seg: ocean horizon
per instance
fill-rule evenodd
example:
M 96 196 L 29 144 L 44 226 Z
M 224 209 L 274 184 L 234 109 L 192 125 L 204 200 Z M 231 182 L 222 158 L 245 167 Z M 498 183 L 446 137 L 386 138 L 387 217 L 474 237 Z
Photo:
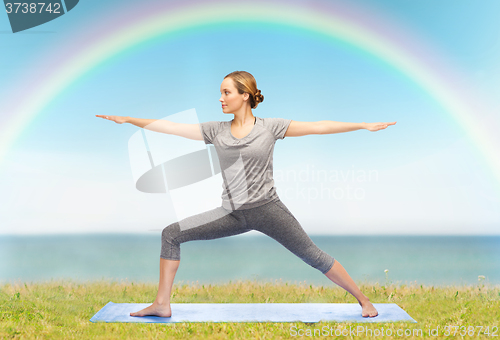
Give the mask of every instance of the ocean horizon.
M 457 236 L 393 235 L 309 235 L 316 245 L 339 261 L 357 283 L 402 284 L 419 284 L 439 286 L 478 284 L 480 275 L 485 277 L 480 282 L 496 285 L 500 284 L 500 236 L 475 236 L 461 235 Z M 0 235 L 0 283 L 29 282 L 40 282 L 62 279 L 69 279 L 80 282 L 105 279 L 104 280 L 157 283 L 159 276 L 159 258 L 161 243 L 161 232 L 154 235 L 144 234 L 62 234 L 40 235 Z M 181 244 L 181 260 L 174 283 L 220 284 L 240 280 L 275 281 L 329 286 L 334 284 L 317 270 L 308 265 L 276 241 L 264 235 L 247 235 L 243 234 L 214 240 L 192 241 Z

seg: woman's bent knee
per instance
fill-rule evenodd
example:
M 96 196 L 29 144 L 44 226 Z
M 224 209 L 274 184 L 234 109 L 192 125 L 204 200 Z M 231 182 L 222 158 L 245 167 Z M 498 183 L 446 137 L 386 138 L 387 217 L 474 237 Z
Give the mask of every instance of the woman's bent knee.
M 180 230 L 178 222 L 175 222 L 164 228 L 162 232 L 161 241 L 161 252 L 160 257 L 164 259 L 173 260 L 180 260 L 180 244 L 176 240 L 176 239 L 180 232 Z
M 166 241 L 170 243 L 178 236 L 180 229 L 177 221 L 176 223 L 173 223 L 164 228 L 162 232 L 162 241 Z

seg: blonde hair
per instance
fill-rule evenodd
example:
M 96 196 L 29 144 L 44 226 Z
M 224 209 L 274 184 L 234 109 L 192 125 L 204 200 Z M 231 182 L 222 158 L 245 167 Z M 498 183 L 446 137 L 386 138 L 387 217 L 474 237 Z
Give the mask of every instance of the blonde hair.
M 249 99 L 251 108 L 253 109 L 257 108 L 258 104 L 264 101 L 264 97 L 261 93 L 261 90 L 257 89 L 256 79 L 249 73 L 245 71 L 235 71 L 223 77 L 228 79 L 228 77 L 232 79 L 239 93 L 240 94 L 249 93 Z

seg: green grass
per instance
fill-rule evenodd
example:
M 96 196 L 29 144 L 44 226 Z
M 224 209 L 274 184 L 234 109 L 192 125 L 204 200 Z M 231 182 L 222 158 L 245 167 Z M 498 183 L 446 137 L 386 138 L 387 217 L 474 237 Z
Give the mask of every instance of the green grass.
M 429 338 L 428 329 L 440 328 L 439 338 L 443 337 L 444 326 L 480 326 L 487 327 L 500 326 L 500 286 L 484 285 L 439 287 L 416 285 L 386 285 L 360 283 L 359 288 L 375 303 L 396 303 L 419 323 L 349 323 L 321 322 L 316 324 L 292 323 L 184 323 L 162 324 L 130 323 L 93 323 L 88 320 L 109 301 L 117 303 L 148 303 L 154 300 L 157 290 L 157 284 L 104 281 L 81 283 L 70 281 L 54 281 L 42 283 L 28 283 L 6 284 L 0 286 L 0 339 L 168 339 L 172 338 L 187 339 L 293 339 L 291 327 L 319 338 L 327 328 L 329 332 L 353 329 L 363 325 L 365 333 L 369 328 L 373 333 L 376 329 L 392 330 L 393 336 L 385 336 L 384 339 L 399 338 L 413 338 L 408 336 L 397 336 L 395 332 L 422 329 L 424 338 Z M 352 296 L 338 286 L 316 286 L 303 283 L 294 284 L 275 282 L 238 281 L 222 285 L 209 285 L 174 283 L 171 302 L 176 303 L 349 303 L 358 302 Z M 341 338 L 381 338 L 381 336 L 367 336 L 363 333 L 357 336 L 341 336 Z M 452 338 L 461 338 L 459 329 Z M 499 338 L 490 336 L 481 335 L 480 338 Z M 478 338 L 477 334 L 465 338 Z

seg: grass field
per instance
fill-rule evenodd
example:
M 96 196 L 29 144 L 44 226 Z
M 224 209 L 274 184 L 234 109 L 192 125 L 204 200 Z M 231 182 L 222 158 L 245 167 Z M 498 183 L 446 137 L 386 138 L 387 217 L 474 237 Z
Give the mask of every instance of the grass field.
M 206 339 L 287 339 L 300 337 L 309 338 L 334 338 L 336 333 L 342 338 L 408 338 L 437 338 L 428 334 L 429 330 L 438 328 L 440 338 L 465 338 L 485 338 L 498 339 L 500 322 L 500 286 L 480 284 L 469 286 L 436 287 L 432 286 L 391 284 L 386 285 L 358 283 L 361 290 L 374 303 L 396 303 L 419 323 L 345 323 L 323 322 L 314 324 L 294 323 L 184 323 L 162 324 L 130 323 L 93 323 L 88 320 L 109 301 L 117 303 L 148 303 L 154 301 L 158 285 L 154 284 L 108 281 L 80 283 L 69 281 L 53 281 L 42 283 L 28 283 L 6 284 L 0 286 L 0 339 Z M 356 303 L 356 299 L 337 286 L 315 286 L 304 283 L 292 284 L 275 281 L 271 282 L 239 281 L 220 285 L 203 285 L 196 283 L 174 283 L 171 302 L 176 303 L 323 303 Z M 445 326 L 452 326 L 450 336 L 445 336 Z M 349 333 L 349 329 L 356 329 L 362 333 Z

